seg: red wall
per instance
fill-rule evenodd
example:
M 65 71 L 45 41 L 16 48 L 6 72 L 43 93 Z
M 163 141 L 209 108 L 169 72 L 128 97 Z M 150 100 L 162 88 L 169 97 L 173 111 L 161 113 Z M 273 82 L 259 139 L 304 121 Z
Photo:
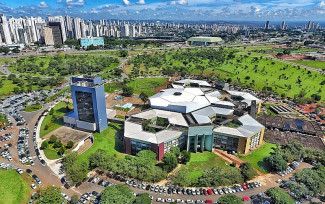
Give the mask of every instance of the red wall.
M 156 153 L 157 157 L 156 157 L 158 161 L 162 161 L 161 160 L 164 154 L 164 143 L 162 143 L 158 145 L 156 144 L 151 144 L 151 150 Z
M 125 146 L 125 153 L 127 154 L 131 154 L 131 139 L 130 138 L 126 138 L 125 136 L 124 140 Z

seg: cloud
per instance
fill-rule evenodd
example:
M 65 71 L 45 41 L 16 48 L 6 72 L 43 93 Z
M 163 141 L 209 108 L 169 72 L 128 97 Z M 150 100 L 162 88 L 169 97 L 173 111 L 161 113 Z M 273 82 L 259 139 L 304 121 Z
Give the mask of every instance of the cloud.
M 145 0 L 140 0 L 135 4 L 141 5 L 145 5 L 146 4 Z
M 174 1 L 168 1 L 167 4 L 172 5 L 186 5 L 189 3 L 185 0 L 176 0 L 178 1 L 172 0 Z
M 85 3 L 84 0 L 66 0 L 65 4 L 69 6 L 84 6 Z
M 37 6 L 40 8 L 48 8 L 48 5 L 44 2 L 40 2 Z
M 6 5 L 6 2 L 0 2 L 0 5 Z
M 62 3 L 62 0 L 57 0 L 57 3 Z
M 131 5 L 131 2 L 128 0 L 122 0 L 123 4 L 127 6 Z

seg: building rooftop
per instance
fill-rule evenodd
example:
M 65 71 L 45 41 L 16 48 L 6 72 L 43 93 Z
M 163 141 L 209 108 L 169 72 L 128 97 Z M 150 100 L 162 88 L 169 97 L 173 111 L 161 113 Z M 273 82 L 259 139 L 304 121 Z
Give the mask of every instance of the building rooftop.
M 166 89 L 162 90 L 158 93 L 149 98 L 149 101 L 152 108 L 162 109 L 167 110 L 184 113 L 188 113 L 202 108 L 210 105 L 221 100 L 217 98 L 222 95 L 217 91 L 205 95 L 203 91 L 199 88 L 173 88 L 171 89 Z
M 213 122 L 210 117 L 216 114 L 219 115 L 230 115 L 235 111 L 232 109 L 222 108 L 209 106 L 202 109 L 192 112 L 192 115 L 198 124 L 204 124 L 211 123 Z
M 265 127 L 262 125 L 249 115 L 244 115 L 238 119 L 241 124 L 242 125 L 237 128 L 235 128 L 223 126 L 216 127 L 213 131 L 216 133 L 219 133 L 229 135 L 235 135 L 241 137 L 248 137 L 252 135 L 257 132 L 261 131 Z
M 185 79 L 177 81 L 175 81 L 174 84 L 182 84 L 184 86 L 188 84 L 198 84 L 200 86 L 204 86 L 211 87 L 211 86 L 207 81 L 201 80 Z
M 222 42 L 223 40 L 219 37 L 209 37 L 200 36 L 196 37 L 192 37 L 188 39 L 188 41 L 192 41 L 203 42 L 215 43 L 216 42 Z
M 242 99 L 241 102 L 245 102 L 249 107 L 251 105 L 251 101 L 255 100 L 257 104 L 261 101 L 261 100 L 257 98 L 251 94 L 246 92 L 232 91 L 228 91 L 228 93 L 232 96 L 240 97 Z

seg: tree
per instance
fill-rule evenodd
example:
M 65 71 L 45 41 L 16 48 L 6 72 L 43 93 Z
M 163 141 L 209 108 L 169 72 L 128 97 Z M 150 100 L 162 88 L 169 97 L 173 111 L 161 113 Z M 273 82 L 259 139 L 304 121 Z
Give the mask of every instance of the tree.
M 72 148 L 74 145 L 73 141 L 69 141 L 66 146 L 68 149 Z
M 47 148 L 48 146 L 48 141 L 46 140 L 44 141 L 43 141 L 41 145 L 41 149 L 43 149 L 43 150 Z
M 65 156 L 62 160 L 62 168 L 65 172 L 68 180 L 73 184 L 75 184 L 81 181 L 86 177 L 87 173 L 87 165 L 86 165 L 83 163 L 80 164 L 77 160 L 78 154 L 77 155 L 76 151 Z
M 124 50 L 120 50 L 119 53 L 119 57 L 127 57 L 128 55 L 128 51 Z
M 100 203 L 104 204 L 119 203 L 128 204 L 132 204 L 134 200 L 134 196 L 132 191 L 127 185 L 117 184 L 119 185 L 115 185 L 107 187 L 105 189 L 102 193 Z
M 44 128 L 44 130 L 48 130 L 49 126 L 47 123 Z
M 151 200 L 148 193 L 143 193 L 138 196 L 136 196 L 134 203 L 135 204 L 151 204 L 152 201 Z
M 190 175 L 188 169 L 184 168 L 181 169 L 181 170 L 176 173 L 176 174 L 172 176 L 172 181 L 174 185 L 186 187 L 190 185 L 191 183 Z
M 241 163 L 239 167 L 241 171 L 242 176 L 244 177 L 244 181 L 247 181 L 255 177 L 256 175 L 257 177 L 257 174 L 250 163 Z
M 58 154 L 62 156 L 64 154 L 65 150 L 63 146 L 61 146 L 58 152 Z
M 224 186 L 231 185 L 237 183 L 243 183 L 244 181 L 243 177 L 240 172 L 237 168 L 225 168 L 217 167 L 213 167 L 211 168 L 205 169 L 201 177 L 199 177 L 198 181 L 200 186 Z
M 70 200 L 69 204 L 77 204 L 79 199 L 78 196 L 79 195 L 73 194 L 75 195 L 71 196 L 71 200 Z
M 128 86 L 123 86 L 122 89 L 124 95 L 127 96 L 132 96 L 134 92 L 133 88 Z
M 54 109 L 53 108 L 49 111 L 49 115 L 53 115 L 54 113 Z
M 141 92 L 139 96 L 143 103 L 145 104 L 148 100 L 148 98 L 149 98 L 147 94 L 143 92 Z
M 185 164 L 190 161 L 191 157 L 191 153 L 186 150 L 183 150 L 181 153 L 181 160 L 183 164 Z
M 177 147 L 173 147 L 170 149 L 170 153 L 174 154 L 177 158 L 179 157 L 181 153 L 179 148 Z
M 37 204 L 60 204 L 64 202 L 65 201 L 61 194 L 61 192 L 60 188 L 53 186 L 49 186 L 45 189 L 41 190 L 40 194 L 40 198 L 38 199 Z
M 167 153 L 166 155 L 165 153 L 162 159 L 163 165 L 163 169 L 168 172 L 171 172 L 175 167 L 176 169 L 176 167 L 178 163 L 177 157 L 173 154 L 171 153 Z
M 280 154 L 276 153 L 269 156 L 270 157 L 265 157 L 264 160 L 267 164 L 268 163 L 273 171 L 283 171 L 287 169 L 288 167 L 287 163 Z
M 243 203 L 242 199 L 235 195 L 229 194 L 227 195 L 222 196 L 218 199 L 218 203 L 221 204 L 241 204 Z
M 271 188 L 266 191 L 266 195 L 270 197 L 272 201 L 273 204 L 293 204 L 294 202 L 294 200 L 290 198 L 289 194 L 288 194 L 283 190 L 278 187 L 274 187 L 272 188 Z
M 50 143 L 55 143 L 57 141 L 57 137 L 55 135 L 51 135 L 50 139 Z
M 288 187 L 289 188 L 291 192 L 295 194 L 297 199 L 302 199 L 300 198 L 307 196 L 305 195 L 310 195 L 309 192 L 308 188 L 304 184 L 295 182 L 296 181 L 293 181 L 289 183 L 286 187 Z
M 53 146 L 55 148 L 61 148 L 63 146 L 61 141 L 59 140 L 55 142 Z

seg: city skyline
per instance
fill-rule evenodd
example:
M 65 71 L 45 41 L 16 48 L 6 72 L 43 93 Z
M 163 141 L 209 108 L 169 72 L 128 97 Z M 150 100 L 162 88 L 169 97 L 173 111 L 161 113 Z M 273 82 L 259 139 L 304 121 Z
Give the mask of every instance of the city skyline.
M 113 0 L 109 1 L 99 0 L 95 1 L 85 0 L 62 0 L 50 1 L 34 0 L 21 2 L 16 0 L 12 1 L 0 1 L 0 12 L 8 16 L 12 15 L 15 17 L 25 16 L 44 17 L 48 15 L 56 16 L 57 15 L 69 15 L 73 17 L 78 17 L 97 20 L 102 19 L 135 20 L 175 20 L 179 21 L 226 20 L 265 21 L 263 20 L 278 21 L 282 20 L 291 21 L 312 20 L 325 21 L 325 1 L 315 0 L 299 0 L 294 2 L 286 0 L 261 1 L 247 0 Z

